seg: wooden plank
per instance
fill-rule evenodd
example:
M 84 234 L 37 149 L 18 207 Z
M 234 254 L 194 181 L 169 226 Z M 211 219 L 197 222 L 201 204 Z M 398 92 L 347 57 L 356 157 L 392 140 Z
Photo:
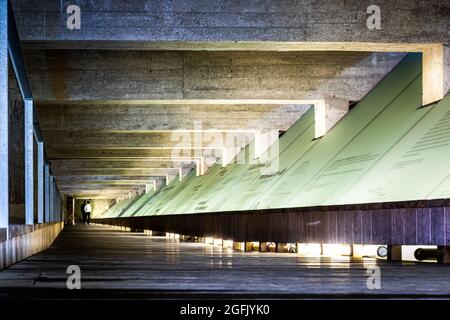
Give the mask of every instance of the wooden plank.
M 428 245 L 432 243 L 431 238 L 431 213 L 429 208 L 418 208 L 417 211 L 416 215 L 417 231 L 416 240 L 417 238 L 417 244 Z
M 445 245 L 445 238 L 446 240 L 445 233 L 446 226 L 445 219 L 445 208 L 441 207 L 435 207 L 430 209 L 431 213 L 431 243 L 439 245 Z
M 403 232 L 403 243 L 415 244 L 417 243 L 416 234 L 417 223 L 416 225 L 417 214 L 416 216 L 417 210 L 415 209 L 401 209 L 402 213 L 404 229 Z
M 362 212 L 359 210 L 355 211 L 354 212 L 354 236 L 353 234 L 355 244 L 361 244 L 363 243 L 362 234 L 362 223 L 363 221 L 362 216 Z

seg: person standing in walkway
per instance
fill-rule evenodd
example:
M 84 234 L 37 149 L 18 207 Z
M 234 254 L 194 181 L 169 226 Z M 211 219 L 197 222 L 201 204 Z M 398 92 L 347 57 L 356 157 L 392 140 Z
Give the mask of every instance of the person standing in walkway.
M 87 203 L 84 209 L 85 211 L 86 221 L 89 226 L 90 223 L 90 217 L 92 209 L 90 203 L 90 201 L 87 201 Z
M 84 225 L 86 222 L 86 214 L 85 209 L 86 205 L 86 201 L 84 201 L 81 205 L 81 207 L 82 221 Z

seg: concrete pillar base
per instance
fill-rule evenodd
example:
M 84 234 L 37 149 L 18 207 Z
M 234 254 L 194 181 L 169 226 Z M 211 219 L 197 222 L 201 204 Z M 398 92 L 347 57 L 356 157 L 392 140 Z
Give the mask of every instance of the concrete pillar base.
M 276 243 L 276 252 L 279 253 L 287 253 L 289 248 L 288 249 L 288 245 L 285 243 Z
M 259 247 L 259 251 L 262 252 L 278 252 L 278 244 L 276 243 L 274 244 L 270 242 L 260 242 Z
M 400 245 L 388 245 L 387 248 L 388 251 L 387 258 L 388 261 L 402 261 L 402 246 Z
M 253 251 L 253 243 L 251 242 L 233 242 L 233 249 L 237 251 L 244 252 L 249 252 Z
M 438 263 L 446 263 L 446 264 L 450 263 L 450 246 L 438 246 L 437 253 L 437 259 Z

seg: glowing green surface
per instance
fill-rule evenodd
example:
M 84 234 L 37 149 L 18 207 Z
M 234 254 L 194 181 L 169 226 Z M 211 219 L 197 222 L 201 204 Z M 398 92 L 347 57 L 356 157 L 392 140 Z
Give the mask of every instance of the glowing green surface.
M 298 201 L 292 197 L 301 197 L 300 193 L 315 176 L 341 151 L 350 143 L 364 130 L 416 79 L 421 75 L 421 59 L 420 55 L 409 55 L 383 80 L 318 142 L 304 154 L 299 157 L 295 164 L 288 169 L 279 180 L 272 184 L 268 190 L 259 196 L 258 203 L 254 208 L 277 208 L 291 206 L 296 206 L 301 203 L 311 203 L 307 201 Z M 373 133 L 379 138 L 380 144 L 385 138 L 382 131 Z M 322 195 L 318 194 L 314 196 L 324 198 L 328 196 L 325 189 Z M 418 107 L 420 103 L 412 105 Z
M 124 217 L 130 217 L 132 216 L 144 206 L 150 199 L 154 194 L 154 192 L 152 191 L 145 194 L 140 195 L 129 207 L 129 208 L 124 211 L 121 216 Z
M 339 203 L 348 203 L 410 200 L 423 199 L 450 198 L 449 182 L 450 168 L 449 164 L 450 154 L 450 94 L 443 100 L 433 107 L 428 107 L 429 111 L 420 122 L 415 125 L 397 144 L 394 148 L 372 167 L 370 171 L 342 197 L 339 199 Z

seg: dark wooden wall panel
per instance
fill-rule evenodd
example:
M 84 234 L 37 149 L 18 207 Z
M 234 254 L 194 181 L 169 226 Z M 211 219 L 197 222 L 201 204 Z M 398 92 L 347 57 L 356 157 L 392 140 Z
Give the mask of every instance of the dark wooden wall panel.
M 401 210 L 393 210 L 392 214 L 393 216 L 393 224 L 391 228 L 392 232 L 392 244 L 400 244 L 404 242 L 403 234 L 404 232 L 403 218 L 403 214 Z
M 439 201 L 424 201 L 340 206 L 259 210 L 249 211 L 190 214 L 104 219 L 94 219 L 95 222 L 107 224 L 127 226 L 133 229 L 140 230 L 144 229 L 165 232 L 169 232 L 195 236 L 207 236 L 240 241 L 261 241 L 315 243 L 370 244 L 441 245 L 450 245 L 450 207 L 448 199 Z
M 363 243 L 362 236 L 362 212 L 359 210 L 358 210 L 354 212 L 354 243 L 360 244 Z
M 372 233 L 371 243 L 378 243 L 378 244 L 382 243 L 382 220 L 381 211 L 379 210 L 375 211 L 375 210 L 371 212 L 372 219 L 371 223 Z
M 430 209 L 431 211 L 431 231 L 432 235 L 431 240 L 432 243 L 445 243 L 445 231 L 446 233 L 445 226 L 446 226 L 445 219 L 445 208 L 441 207 L 434 207 Z
M 362 213 L 362 243 L 372 243 L 372 219 L 371 212 L 368 210 L 363 210 Z
M 445 235 L 444 233 L 445 243 L 446 245 L 450 245 L 450 207 L 448 206 L 446 206 L 444 210 L 445 210 Z
M 388 243 L 392 243 L 392 229 L 393 217 L 392 210 L 390 209 L 381 209 L 380 213 L 381 217 L 381 231 L 380 242 L 381 244 Z
M 403 242 L 405 243 L 416 244 L 416 231 L 417 223 L 416 225 L 417 217 L 417 209 L 416 208 L 410 209 L 412 208 L 408 208 L 406 209 L 401 209 L 402 211 L 403 227 Z
M 416 239 L 417 243 L 426 244 L 431 244 L 431 213 L 429 208 L 418 208 L 417 211 L 416 216 L 417 230 L 416 234 Z

